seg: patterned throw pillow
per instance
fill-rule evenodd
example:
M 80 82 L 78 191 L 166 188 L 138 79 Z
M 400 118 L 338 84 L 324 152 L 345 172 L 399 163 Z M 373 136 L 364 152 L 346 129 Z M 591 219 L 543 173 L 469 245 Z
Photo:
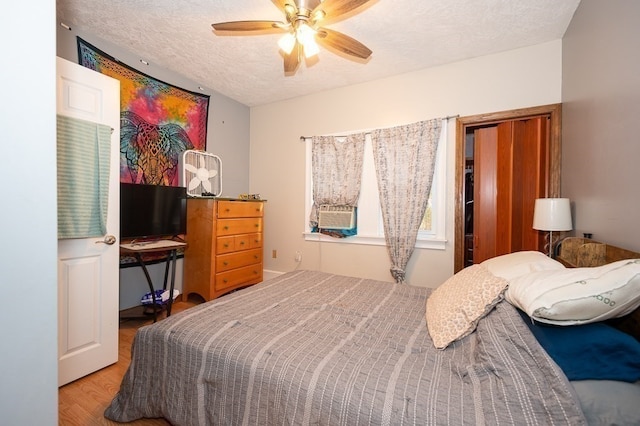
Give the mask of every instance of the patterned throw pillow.
M 483 265 L 477 264 L 464 269 L 450 278 L 432 292 L 426 303 L 426 316 L 427 328 L 436 348 L 444 349 L 451 343 L 468 335 L 474 331 L 479 320 L 488 313 L 503 299 L 508 283 L 505 279 L 495 276 Z

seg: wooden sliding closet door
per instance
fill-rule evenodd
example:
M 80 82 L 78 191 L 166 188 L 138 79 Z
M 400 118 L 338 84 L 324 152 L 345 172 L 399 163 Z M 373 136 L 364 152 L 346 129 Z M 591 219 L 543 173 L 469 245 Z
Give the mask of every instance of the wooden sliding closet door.
M 544 233 L 532 229 L 535 198 L 546 198 L 548 191 L 547 184 L 549 180 L 548 174 L 549 150 L 549 132 L 548 119 L 544 117 L 538 117 L 514 122 L 514 140 L 519 142 L 515 144 L 517 155 L 514 155 L 514 188 L 513 195 L 514 217 L 512 229 L 513 234 L 511 252 L 522 250 L 538 250 L 544 252 Z
M 539 233 L 532 228 L 534 199 L 544 196 L 546 188 L 547 153 L 548 139 L 547 120 L 544 116 L 530 119 L 507 121 L 474 130 L 474 181 L 473 262 L 478 263 L 495 256 L 521 250 L 537 250 L 541 248 Z

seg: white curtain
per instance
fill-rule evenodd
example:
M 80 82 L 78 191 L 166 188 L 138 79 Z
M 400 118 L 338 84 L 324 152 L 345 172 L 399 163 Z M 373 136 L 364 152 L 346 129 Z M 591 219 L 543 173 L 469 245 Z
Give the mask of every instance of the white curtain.
M 412 124 L 377 130 L 371 134 L 386 242 L 391 261 L 391 274 L 398 283 L 405 283 L 405 268 L 413 252 L 419 228 L 426 209 L 431 187 L 439 137 L 442 124 L 442 119 L 433 119 Z
M 313 204 L 310 216 L 310 225 L 312 229 L 318 225 L 318 207 L 322 205 L 357 206 L 360 189 L 364 154 L 365 136 L 363 132 L 342 137 L 328 136 L 312 136 L 312 168 L 313 190 Z

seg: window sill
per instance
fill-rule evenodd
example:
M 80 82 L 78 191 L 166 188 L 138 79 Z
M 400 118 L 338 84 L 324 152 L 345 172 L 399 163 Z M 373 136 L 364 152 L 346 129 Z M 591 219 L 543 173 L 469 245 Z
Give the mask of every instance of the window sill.
M 304 232 L 303 234 L 306 241 L 322 242 L 344 244 L 359 244 L 366 245 L 387 246 L 384 237 L 374 236 L 366 236 L 358 235 L 345 238 L 335 238 L 319 233 Z M 415 248 L 422 249 L 445 250 L 447 241 L 444 239 L 431 238 L 433 239 L 425 239 L 417 240 Z

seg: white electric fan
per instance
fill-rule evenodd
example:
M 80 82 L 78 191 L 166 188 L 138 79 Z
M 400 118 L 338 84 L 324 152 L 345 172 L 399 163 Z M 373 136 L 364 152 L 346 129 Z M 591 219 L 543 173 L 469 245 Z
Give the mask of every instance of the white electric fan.
M 185 150 L 182 157 L 183 171 L 183 185 L 186 187 L 188 196 L 197 197 L 219 197 L 222 193 L 222 181 L 221 177 L 222 171 L 222 160 L 216 155 L 204 151 L 192 150 Z

